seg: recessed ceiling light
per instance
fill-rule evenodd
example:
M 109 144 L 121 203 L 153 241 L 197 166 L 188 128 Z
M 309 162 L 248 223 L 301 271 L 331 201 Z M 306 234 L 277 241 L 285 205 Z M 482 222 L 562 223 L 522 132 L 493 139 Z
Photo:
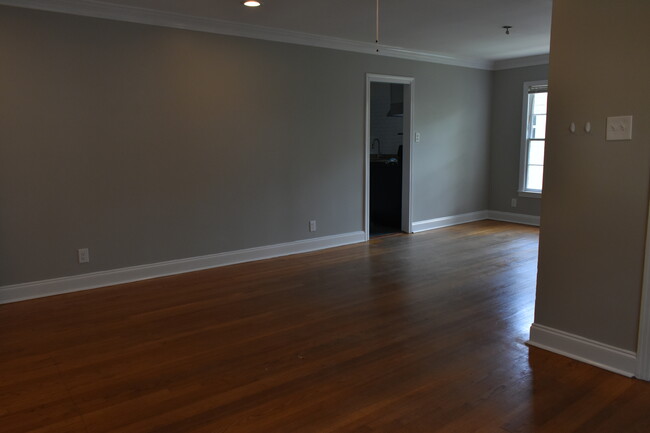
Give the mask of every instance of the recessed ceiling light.
M 261 6 L 261 2 L 260 1 L 250 0 L 246 0 L 248 1 L 244 1 L 243 4 L 248 7 L 257 7 Z

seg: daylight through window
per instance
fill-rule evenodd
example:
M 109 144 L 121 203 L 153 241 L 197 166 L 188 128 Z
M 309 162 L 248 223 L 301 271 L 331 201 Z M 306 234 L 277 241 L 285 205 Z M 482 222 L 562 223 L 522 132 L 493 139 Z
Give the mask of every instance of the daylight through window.
M 522 147 L 522 171 L 520 192 L 541 193 L 543 180 L 544 156 L 547 109 L 548 86 L 546 82 L 541 83 L 529 83 L 525 86 L 526 96 L 524 103 L 524 124 L 521 129 L 525 131 Z

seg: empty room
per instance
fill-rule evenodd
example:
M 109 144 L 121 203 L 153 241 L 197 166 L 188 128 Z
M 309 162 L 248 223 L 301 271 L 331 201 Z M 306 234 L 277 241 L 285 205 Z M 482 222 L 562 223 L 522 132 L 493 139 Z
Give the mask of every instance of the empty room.
M 0 429 L 3 433 L 52 432 L 170 433 L 229 432 L 648 432 L 650 425 L 650 244 L 647 239 L 650 189 L 650 25 L 650 3 L 645 0 L 415 0 L 366 0 L 354 2 L 203 0 L 0 0 Z

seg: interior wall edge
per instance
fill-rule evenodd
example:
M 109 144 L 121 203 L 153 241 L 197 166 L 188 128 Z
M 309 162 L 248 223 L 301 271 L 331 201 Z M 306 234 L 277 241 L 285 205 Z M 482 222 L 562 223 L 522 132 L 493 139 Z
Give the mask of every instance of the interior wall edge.
M 530 338 L 526 344 L 562 355 L 627 377 L 635 376 L 637 354 L 633 352 L 573 334 L 533 322 L 530 329 Z

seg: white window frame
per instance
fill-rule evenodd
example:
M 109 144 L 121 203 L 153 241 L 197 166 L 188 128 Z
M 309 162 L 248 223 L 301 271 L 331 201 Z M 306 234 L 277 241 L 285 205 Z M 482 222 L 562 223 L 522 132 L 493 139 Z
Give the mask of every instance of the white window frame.
M 529 125 L 529 89 L 532 87 L 548 85 L 548 80 L 540 80 L 538 81 L 532 81 L 524 82 L 523 86 L 521 139 L 520 162 L 518 195 L 524 197 L 541 198 L 542 191 L 526 190 L 526 176 L 528 156 L 528 139 L 527 137 Z M 546 138 L 545 140 L 545 148 L 546 146 Z

